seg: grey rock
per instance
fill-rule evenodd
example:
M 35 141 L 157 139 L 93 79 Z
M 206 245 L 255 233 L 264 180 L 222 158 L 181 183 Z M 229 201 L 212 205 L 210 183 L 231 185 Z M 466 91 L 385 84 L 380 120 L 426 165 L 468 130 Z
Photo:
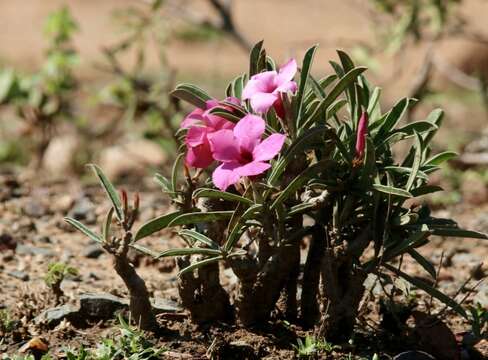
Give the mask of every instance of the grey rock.
M 40 314 L 34 318 L 34 323 L 38 325 L 45 324 L 50 326 L 54 326 L 58 325 L 61 321 L 65 319 L 71 322 L 78 319 L 79 313 L 79 308 L 68 304 L 45 310 Z
M 27 281 L 29 280 L 29 276 L 27 273 L 20 271 L 19 271 L 13 270 L 15 271 L 8 271 L 7 273 L 8 275 L 21 280 L 23 281 Z
M 476 305 L 476 303 L 480 303 L 483 308 L 484 308 L 488 307 L 488 284 L 486 283 L 482 283 L 478 289 L 476 294 L 473 299 L 473 301 Z
M 37 201 L 33 200 L 32 200 L 28 202 L 23 206 L 23 211 L 25 215 L 35 218 L 37 218 L 41 217 L 46 214 L 46 209 L 44 205 Z
M 156 315 L 162 313 L 175 313 L 183 311 L 183 308 L 176 302 L 168 299 L 160 298 L 156 298 L 151 301 L 153 311 Z
M 435 358 L 427 353 L 420 351 L 408 351 L 399 354 L 394 357 L 393 360 L 435 360 Z
M 41 256 L 51 257 L 55 255 L 53 251 L 49 249 L 45 248 L 36 247 L 28 245 L 18 244 L 16 248 L 16 252 L 17 254 L 30 255 L 43 255 Z
M 101 256 L 104 252 L 104 251 L 98 244 L 94 244 L 89 246 L 83 251 L 83 256 L 87 258 L 94 259 L 96 259 Z
M 70 211 L 69 210 L 68 216 L 73 218 L 76 220 L 83 221 L 88 224 L 92 224 L 96 222 L 95 206 L 88 197 L 83 197 L 78 199 Z
M 83 316 L 100 319 L 108 319 L 112 318 L 116 312 L 121 310 L 128 309 L 128 301 L 122 298 L 106 293 L 85 293 L 80 295 L 80 312 Z

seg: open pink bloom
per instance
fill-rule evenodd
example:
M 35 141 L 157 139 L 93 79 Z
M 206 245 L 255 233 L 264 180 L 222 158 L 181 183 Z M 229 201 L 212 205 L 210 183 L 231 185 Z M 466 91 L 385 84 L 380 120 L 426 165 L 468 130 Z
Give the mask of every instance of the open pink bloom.
M 279 72 L 273 71 L 268 71 L 257 74 L 251 77 L 243 90 L 243 100 L 250 99 L 251 106 L 257 113 L 265 113 L 269 108 L 273 106 L 280 117 L 284 117 L 282 101 L 280 94 L 290 92 L 294 93 L 297 89 L 297 84 L 293 79 L 297 71 L 297 64 L 295 60 L 291 59 L 279 69 Z
M 181 124 L 181 128 L 188 128 L 186 139 L 187 152 L 185 160 L 187 165 L 197 168 L 207 168 L 214 160 L 208 139 L 208 135 L 213 133 L 222 129 L 232 129 L 235 124 L 221 117 L 210 114 L 211 110 L 220 104 L 217 100 L 209 100 L 206 104 L 206 110 L 198 108 L 192 111 L 184 120 Z M 237 104 L 240 100 L 233 98 L 228 98 L 225 100 Z
M 238 182 L 241 177 L 259 175 L 271 167 L 268 161 L 275 157 L 280 151 L 285 141 L 285 136 L 281 134 L 273 134 L 261 141 L 265 128 L 265 122 L 261 117 L 249 114 L 240 120 L 236 125 L 233 130 L 226 129 L 215 132 L 208 136 L 214 159 L 223 162 L 213 173 L 212 178 L 214 185 L 223 191 L 230 186 Z
M 366 138 L 368 131 L 368 116 L 367 112 L 363 112 L 360 118 L 358 125 L 356 144 L 356 155 L 359 159 L 363 157 L 366 144 Z

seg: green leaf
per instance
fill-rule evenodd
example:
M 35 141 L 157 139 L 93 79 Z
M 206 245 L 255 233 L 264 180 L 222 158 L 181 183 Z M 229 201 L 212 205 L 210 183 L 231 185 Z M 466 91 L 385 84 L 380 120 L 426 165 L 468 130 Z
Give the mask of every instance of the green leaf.
M 184 153 L 180 153 L 175 160 L 172 170 L 171 183 L 172 190 L 173 192 L 177 192 L 177 191 L 178 171 L 185 155 Z
M 332 166 L 337 165 L 335 161 L 327 159 L 328 160 L 322 160 L 308 167 L 291 181 L 284 190 L 280 192 L 278 196 L 270 206 L 270 210 L 274 210 L 290 196 L 304 184 L 313 176 L 320 172 L 329 170 Z
M 209 256 L 221 255 L 221 251 L 213 249 L 205 248 L 192 247 L 190 248 L 184 248 L 170 249 L 160 252 L 157 256 L 157 258 L 192 255 L 211 255 Z
M 371 96 L 369 100 L 367 111 L 367 112 L 370 116 L 371 119 L 376 112 L 376 111 L 379 104 L 379 99 L 381 95 L 381 90 L 383 90 L 379 87 L 375 87 Z
M 379 184 L 373 184 L 373 188 L 378 191 L 383 193 L 387 193 L 387 194 L 408 198 L 413 197 L 413 195 L 409 192 L 405 190 L 398 188 L 393 187 L 391 186 L 387 186 Z
M 235 202 L 239 202 L 251 205 L 255 202 L 242 196 L 235 194 L 223 191 L 221 191 L 209 188 L 200 188 L 193 193 L 193 197 L 198 198 L 202 197 L 207 198 L 213 198 L 225 200 Z
M 229 110 L 219 107 L 215 107 L 208 112 L 212 114 L 213 115 L 218 116 L 235 123 L 239 122 L 242 119 L 233 112 Z
M 484 239 L 488 239 L 488 236 L 485 234 L 480 232 L 461 229 L 462 228 L 433 228 L 432 231 L 433 234 L 438 236 L 451 237 L 467 238 Z
M 182 214 L 181 210 L 172 213 L 161 216 L 154 219 L 150 220 L 141 226 L 135 234 L 134 241 L 137 241 L 165 228 L 168 227 L 169 223 Z
M 432 193 L 440 191 L 444 191 L 442 190 L 444 189 L 439 186 L 433 185 L 424 185 L 414 189 L 413 189 L 410 191 L 413 196 L 416 197 Z
M 414 259 L 430 274 L 433 279 L 435 279 L 437 275 L 435 267 L 429 261 L 415 250 L 413 249 L 409 249 L 408 252 L 412 257 Z
M 423 133 L 428 131 L 437 130 L 438 128 L 436 125 L 430 122 L 426 121 L 416 121 L 418 122 L 413 122 L 402 127 L 394 131 L 396 132 L 403 133 L 408 135 L 412 135 L 415 132 L 419 133 Z
M 92 240 L 99 243 L 103 243 L 103 240 L 101 236 L 95 233 L 86 227 L 85 225 L 78 221 L 74 219 L 65 216 L 64 221 L 65 221 L 71 225 L 84 234 Z
M 146 255 L 150 256 L 154 258 L 158 258 L 159 254 L 159 253 L 138 244 L 131 243 L 130 246 L 131 247 L 140 252 Z
M 407 98 L 404 98 L 397 103 L 390 111 L 385 118 L 375 138 L 375 144 L 381 143 L 388 137 L 391 130 L 394 129 L 405 113 L 409 105 L 411 100 Z
M 188 213 L 182 214 L 173 219 L 168 225 L 170 227 L 178 225 L 184 225 L 216 221 L 225 220 L 229 219 L 232 215 L 234 211 L 215 211 L 211 212 L 198 212 Z
M 287 165 L 293 160 L 295 156 L 303 152 L 312 148 L 315 146 L 317 140 L 322 136 L 333 133 L 332 131 L 325 127 L 315 127 L 307 131 L 297 137 L 286 151 L 283 156 L 274 165 L 270 174 L 268 178 L 268 183 L 272 186 L 276 183 L 281 176 L 285 170 Z
M 398 269 L 386 263 L 382 265 L 392 272 L 408 281 L 413 285 L 422 290 L 451 308 L 459 314 L 465 318 L 467 318 L 467 314 L 463 308 L 453 299 L 427 284 L 427 283 L 421 280 L 412 277 Z
M 211 100 L 211 98 L 205 91 L 198 87 L 194 85 L 190 84 L 180 84 L 169 94 L 172 96 L 178 98 L 191 104 L 202 109 L 206 109 L 206 101 Z
M 264 40 L 260 41 L 254 45 L 250 53 L 250 62 L 249 75 L 250 77 L 256 74 L 260 71 L 259 67 L 259 63 L 263 47 Z
M 437 154 L 428 160 L 426 161 L 424 165 L 433 165 L 437 166 L 458 156 L 459 155 L 455 152 L 451 151 L 447 151 Z
M 217 262 L 224 259 L 224 257 L 222 256 L 218 256 L 216 257 L 208 258 L 194 263 L 187 267 L 181 270 L 178 274 L 178 276 L 180 276 L 188 272 L 191 272 L 197 269 L 212 263 Z
M 304 56 L 301 70 L 301 74 L 299 87 L 296 98 L 298 107 L 297 112 L 297 117 L 298 121 L 301 121 L 301 117 L 303 106 L 303 98 L 307 81 L 308 80 L 315 53 L 317 49 L 318 45 L 314 45 L 314 46 L 308 49 Z M 297 128 L 300 129 L 300 124 L 298 124 Z
M 414 183 L 417 179 L 417 174 L 419 170 L 421 164 L 422 158 L 423 149 L 422 148 L 422 142 L 419 134 L 415 133 L 416 140 L 415 143 L 415 152 L 414 159 L 411 172 L 410 173 L 409 177 L 406 184 L 406 190 L 409 191 L 412 187 Z
M 194 240 L 210 246 L 210 248 L 218 250 L 219 249 L 219 245 L 211 239 L 204 235 L 196 231 L 187 229 L 183 229 L 177 234 L 183 237 L 188 237 Z
M 263 210 L 263 204 L 256 204 L 246 209 L 243 213 L 232 229 L 232 230 L 228 236 L 226 243 L 224 245 L 224 251 L 227 253 L 233 248 L 247 227 L 247 226 L 243 225 L 245 221 L 250 219 Z
M 160 185 L 165 193 L 172 193 L 173 191 L 171 182 L 165 177 L 163 175 L 159 174 L 155 174 L 154 178 L 156 182 Z
M 357 77 L 367 69 L 366 67 L 356 67 L 348 72 L 342 77 L 340 79 L 337 83 L 332 89 L 328 95 L 325 100 L 326 102 L 326 107 L 330 106 L 345 89 L 353 82 L 357 79 Z
M 109 240 L 110 232 L 110 228 L 112 220 L 114 209 L 115 208 L 111 207 L 108 212 L 106 216 L 102 230 L 102 239 L 106 242 L 110 241 Z
M 87 165 L 92 168 L 109 198 L 114 208 L 117 219 L 122 222 L 124 219 L 124 214 L 122 208 L 121 201 L 117 192 L 113 185 L 104 174 L 102 170 L 98 166 L 94 164 Z

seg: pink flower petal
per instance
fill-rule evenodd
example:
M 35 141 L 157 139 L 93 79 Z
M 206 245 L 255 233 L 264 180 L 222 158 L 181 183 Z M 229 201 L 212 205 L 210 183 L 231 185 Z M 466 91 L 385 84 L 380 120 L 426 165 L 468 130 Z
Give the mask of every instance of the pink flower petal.
M 254 161 L 239 167 L 234 171 L 236 172 L 241 176 L 253 176 L 261 174 L 267 170 L 271 167 L 271 165 L 267 163 L 258 161 Z
M 206 140 L 207 132 L 207 128 L 203 126 L 193 126 L 189 128 L 189 129 L 186 136 L 186 144 L 191 147 L 194 147 L 202 144 L 207 141 Z
M 186 117 L 182 122 L 180 126 L 182 128 L 186 128 L 204 121 L 202 116 L 204 112 L 205 111 L 199 108 L 198 108 L 194 110 L 189 114 Z
M 275 92 L 285 93 L 288 92 L 295 93 L 297 90 L 297 86 L 296 82 L 292 81 L 288 81 L 281 84 L 281 85 L 276 88 Z
M 281 134 L 272 134 L 255 147 L 253 153 L 253 157 L 254 161 L 267 161 L 272 159 L 279 153 L 282 148 L 286 138 L 286 136 Z
M 363 156 L 366 145 L 366 139 L 368 131 L 368 116 L 367 112 L 363 112 L 360 118 L 358 125 L 356 144 L 355 148 L 356 150 L 356 155 L 360 157 L 362 157 Z
M 238 142 L 240 148 L 251 153 L 256 145 L 260 142 L 261 136 L 263 135 L 265 128 L 265 121 L 260 117 L 252 114 L 248 114 L 239 121 L 234 128 L 233 133 Z
M 274 71 L 268 71 L 258 74 L 254 75 L 248 82 L 244 88 L 242 96 L 243 100 L 249 99 L 256 94 L 261 93 L 269 93 L 273 92 L 276 87 L 276 79 L 277 73 Z
M 279 70 L 278 77 L 278 83 L 282 82 L 291 81 L 294 77 L 297 72 L 297 64 L 295 59 L 290 59 L 289 61 L 281 66 Z
M 239 146 L 237 140 L 235 139 L 233 131 L 228 129 L 223 129 L 207 135 L 210 145 L 214 159 L 224 162 L 238 162 L 240 159 L 240 155 Z
M 238 174 L 235 170 L 239 165 L 238 163 L 233 162 L 229 163 L 224 163 L 217 167 L 214 171 L 212 175 L 212 180 L 215 186 L 224 192 L 229 186 L 238 182 L 240 178 Z
M 205 143 L 195 147 L 190 147 L 188 148 L 185 160 L 186 164 L 192 167 L 199 168 L 205 168 L 209 166 L 214 161 L 209 144 Z
M 279 98 L 280 97 L 276 94 L 270 93 L 258 93 L 251 97 L 251 105 L 252 109 L 258 113 L 262 114 L 266 112 Z

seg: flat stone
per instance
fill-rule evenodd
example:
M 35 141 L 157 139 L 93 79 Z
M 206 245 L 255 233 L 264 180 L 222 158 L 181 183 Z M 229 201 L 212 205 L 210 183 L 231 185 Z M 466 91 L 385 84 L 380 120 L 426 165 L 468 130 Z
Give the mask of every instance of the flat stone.
M 107 293 L 85 293 L 80 295 L 80 312 L 83 316 L 100 319 L 108 319 L 112 318 L 116 312 L 124 309 L 128 309 L 129 304 L 127 300 Z
M 16 278 L 23 281 L 28 281 L 29 279 L 29 275 L 26 273 L 21 271 L 17 271 L 16 270 L 12 271 L 8 271 L 7 274 L 12 277 Z
M 96 222 L 95 206 L 88 197 L 82 197 L 76 201 L 74 205 L 69 212 L 68 216 L 77 220 L 82 221 L 88 224 L 92 224 Z
M 151 301 L 151 303 L 154 314 L 167 313 L 175 313 L 183 311 L 183 308 L 176 302 L 168 299 L 160 298 L 156 298 Z
M 31 200 L 24 205 L 22 209 L 25 215 L 35 218 L 37 218 L 41 217 L 46 214 L 46 210 L 45 206 L 41 203 L 37 201 L 33 200 Z
M 83 252 L 83 256 L 87 258 L 94 259 L 96 259 L 101 256 L 104 252 L 104 250 L 97 244 L 92 244 L 94 245 L 89 245 Z
M 397 355 L 392 359 L 395 360 L 434 360 L 436 359 L 432 356 L 424 352 L 420 351 L 407 351 Z
M 17 254 L 30 255 L 40 255 L 44 256 L 51 257 L 55 255 L 53 251 L 49 249 L 45 248 L 36 247 L 28 245 L 18 244 L 16 248 L 16 252 Z
M 58 325 L 61 321 L 65 319 L 71 322 L 77 319 L 79 315 L 79 308 L 68 304 L 45 310 L 36 317 L 34 319 L 34 323 L 38 325 L 45 324 L 50 326 L 54 326 Z

